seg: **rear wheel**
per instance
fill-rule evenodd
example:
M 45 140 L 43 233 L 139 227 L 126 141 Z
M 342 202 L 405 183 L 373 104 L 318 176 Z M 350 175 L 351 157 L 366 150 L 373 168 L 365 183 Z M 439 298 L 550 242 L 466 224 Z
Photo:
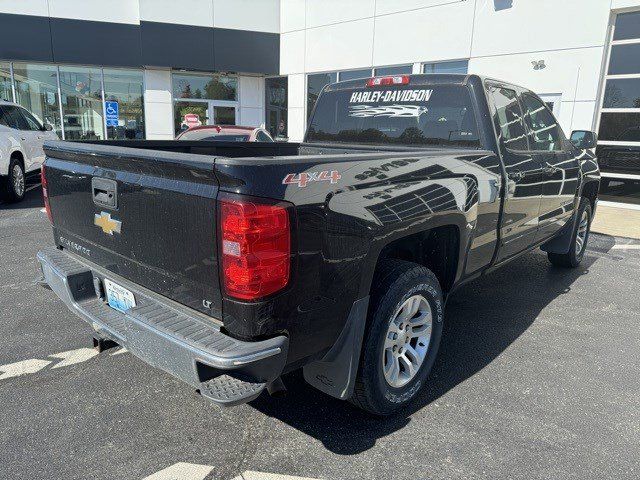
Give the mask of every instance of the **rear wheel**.
M 21 201 L 24 197 L 26 183 L 24 170 L 19 159 L 15 157 L 11 158 L 11 159 L 7 176 L 2 178 L 2 183 L 0 186 L 0 195 L 4 201 L 15 202 Z
M 554 265 L 567 268 L 575 268 L 580 264 L 584 256 L 586 250 L 589 237 L 592 218 L 592 210 L 591 205 L 588 199 L 582 198 L 579 208 L 578 215 L 578 220 L 574 228 L 572 239 L 571 246 L 568 252 L 564 254 L 548 253 L 549 261 Z
M 387 260 L 379 267 L 374 280 L 367 328 L 354 393 L 350 401 L 360 408 L 377 415 L 387 415 L 409 404 L 424 385 L 436 357 L 443 327 L 443 305 L 442 294 L 438 280 L 430 270 L 417 264 L 399 260 Z

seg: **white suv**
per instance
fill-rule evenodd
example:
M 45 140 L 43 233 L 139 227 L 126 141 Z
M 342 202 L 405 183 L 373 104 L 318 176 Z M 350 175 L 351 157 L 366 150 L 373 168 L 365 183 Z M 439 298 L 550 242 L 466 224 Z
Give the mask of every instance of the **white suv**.
M 13 103 L 0 101 L 0 198 L 10 202 L 20 201 L 24 197 L 26 177 L 39 172 L 44 161 L 43 142 L 50 139 L 59 139 L 50 125 L 44 125 L 33 115 L 25 109 Z

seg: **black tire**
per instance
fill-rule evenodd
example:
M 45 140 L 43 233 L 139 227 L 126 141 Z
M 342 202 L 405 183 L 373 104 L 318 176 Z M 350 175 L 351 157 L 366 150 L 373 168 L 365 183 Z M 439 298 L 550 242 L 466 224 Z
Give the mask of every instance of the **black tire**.
M 25 181 L 26 183 L 24 168 L 17 157 L 12 157 L 9 164 L 8 175 L 0 178 L 0 198 L 5 201 L 11 203 L 18 202 L 24 199 L 25 191 Z M 21 171 L 23 185 L 21 191 L 18 191 L 15 186 L 14 177 L 14 170 L 17 166 Z
M 576 224 L 574 226 L 571 239 L 571 245 L 569 251 L 563 254 L 552 253 L 548 253 L 548 258 L 551 263 L 556 266 L 566 268 L 575 268 L 579 266 L 584 256 L 588 243 L 592 218 L 592 210 L 590 201 L 586 198 L 582 198 L 579 207 Z M 578 234 L 581 222 L 585 213 L 587 222 L 586 229 L 586 234 L 579 252 L 576 247 Z
M 386 260 L 378 267 L 373 281 L 367 326 L 364 337 L 361 357 L 356 380 L 354 393 L 350 400 L 356 406 L 375 415 L 388 415 L 410 404 L 425 383 L 436 357 L 442 333 L 444 314 L 443 298 L 441 288 L 435 275 L 428 269 L 415 263 L 399 260 Z M 420 294 L 430 305 L 432 316 L 432 331 L 426 354 L 414 377 L 404 386 L 397 388 L 391 386 L 387 381 L 383 371 L 384 345 L 389 326 L 398 310 L 409 297 Z

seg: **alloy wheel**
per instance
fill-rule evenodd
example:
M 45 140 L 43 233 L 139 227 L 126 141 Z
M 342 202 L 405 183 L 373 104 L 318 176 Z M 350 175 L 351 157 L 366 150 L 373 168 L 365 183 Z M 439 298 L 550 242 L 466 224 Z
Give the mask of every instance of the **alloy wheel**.
M 414 295 L 405 300 L 396 313 L 389 325 L 382 354 L 382 366 L 385 379 L 391 387 L 399 388 L 407 384 L 417 375 L 429 349 L 433 323 L 432 307 L 423 295 Z

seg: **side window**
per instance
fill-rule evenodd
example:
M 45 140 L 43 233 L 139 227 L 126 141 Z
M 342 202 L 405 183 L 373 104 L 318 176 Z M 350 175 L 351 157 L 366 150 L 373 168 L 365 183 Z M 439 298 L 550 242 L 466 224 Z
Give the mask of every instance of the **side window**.
M 29 130 L 29 126 L 26 121 L 24 117 L 20 113 L 18 107 L 11 105 L 6 105 L 4 108 L 7 118 L 9 125 L 13 128 L 20 130 Z
M 514 90 L 495 85 L 488 85 L 488 92 L 491 97 L 496 108 L 496 112 L 494 116 L 494 123 L 496 130 L 506 147 L 513 150 L 528 150 L 528 145 L 526 137 L 526 132 L 523 121 L 522 114 L 518 101 L 516 92 Z
M 562 137 L 556 119 L 543 102 L 537 98 L 525 92 L 522 96 L 525 113 L 525 121 L 530 131 L 531 150 L 549 151 L 562 150 Z
M 273 141 L 269 135 L 268 135 L 263 131 L 258 131 L 257 135 L 256 136 L 257 141 L 262 142 L 271 142 Z
M 26 121 L 30 130 L 40 131 L 44 130 L 42 125 L 31 113 L 26 110 L 21 108 L 19 111 L 22 115 Z

